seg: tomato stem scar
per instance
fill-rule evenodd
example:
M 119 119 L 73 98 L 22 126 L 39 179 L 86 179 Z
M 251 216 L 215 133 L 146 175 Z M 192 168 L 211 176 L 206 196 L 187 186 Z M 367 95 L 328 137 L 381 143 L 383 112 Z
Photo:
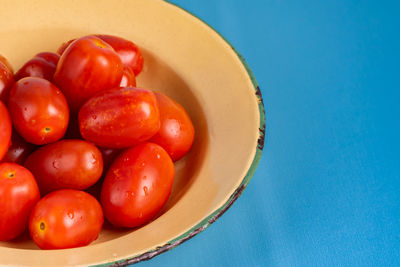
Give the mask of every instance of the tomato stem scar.
M 40 230 L 44 230 L 45 229 L 45 225 L 44 222 L 41 222 L 39 228 L 40 226 Z
M 50 127 L 47 127 L 43 130 L 47 133 L 51 131 L 51 128 Z
M 9 178 L 14 178 L 15 174 L 14 172 L 9 172 L 8 175 Z

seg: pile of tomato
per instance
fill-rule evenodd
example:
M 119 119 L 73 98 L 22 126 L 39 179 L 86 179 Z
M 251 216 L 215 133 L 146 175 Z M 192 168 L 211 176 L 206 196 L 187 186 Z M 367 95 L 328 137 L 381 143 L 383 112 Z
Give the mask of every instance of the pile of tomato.
M 190 117 L 181 105 L 162 93 L 136 87 L 136 76 L 141 73 L 144 60 L 139 48 L 133 42 L 116 36 L 104 35 L 89 35 L 63 43 L 56 53 L 44 52 L 38 54 L 28 61 L 15 73 L 6 59 L 0 55 L 0 241 L 9 241 L 28 231 L 34 242 L 42 249 L 70 248 L 88 245 L 97 238 L 103 226 L 104 218 L 115 227 L 132 228 L 140 226 L 155 218 L 169 198 L 175 175 L 174 162 L 183 157 L 191 148 L 194 138 L 194 128 Z

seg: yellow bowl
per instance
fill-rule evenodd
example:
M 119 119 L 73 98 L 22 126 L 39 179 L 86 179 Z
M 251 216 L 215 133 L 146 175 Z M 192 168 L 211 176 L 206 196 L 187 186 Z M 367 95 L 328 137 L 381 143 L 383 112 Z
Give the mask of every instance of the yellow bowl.
M 55 51 L 61 43 L 72 38 L 94 33 L 114 34 L 132 40 L 142 48 L 145 61 L 144 71 L 138 78 L 138 86 L 164 92 L 182 104 L 187 110 L 195 124 L 196 134 L 194 145 L 190 153 L 176 164 L 177 173 L 172 194 L 166 206 L 157 218 L 139 229 L 117 230 L 106 227 L 95 242 L 88 246 L 79 248 L 47 251 L 38 249 L 26 236 L 11 242 L 0 242 L 0 263 L 6 265 L 51 266 L 108 264 L 116 262 L 127 264 L 151 258 L 180 244 L 205 229 L 227 210 L 238 197 L 249 182 L 259 161 L 264 141 L 265 118 L 261 95 L 255 79 L 243 59 L 227 41 L 202 21 L 178 7 L 166 2 L 157 0 L 122 0 L 116 1 L 102 0 L 58 1 L 51 0 L 29 1 L 2 0 L 0 14 L 0 51 L 17 69 L 36 53 L 43 51 Z

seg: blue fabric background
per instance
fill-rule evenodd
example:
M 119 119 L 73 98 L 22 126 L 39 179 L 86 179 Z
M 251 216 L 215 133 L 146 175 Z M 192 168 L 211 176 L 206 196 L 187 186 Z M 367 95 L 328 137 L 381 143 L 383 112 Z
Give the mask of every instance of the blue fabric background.
M 211 25 L 231 42 L 247 60 L 261 87 L 267 114 L 267 136 L 262 159 L 256 174 L 238 201 L 215 223 L 202 233 L 178 247 L 147 262 L 140 263 L 135 266 L 400 266 L 400 115 L 399 52 L 400 44 L 399 1 L 368 1 L 340 0 L 336 1 L 242 0 L 173 0 L 173 2 L 190 11 Z

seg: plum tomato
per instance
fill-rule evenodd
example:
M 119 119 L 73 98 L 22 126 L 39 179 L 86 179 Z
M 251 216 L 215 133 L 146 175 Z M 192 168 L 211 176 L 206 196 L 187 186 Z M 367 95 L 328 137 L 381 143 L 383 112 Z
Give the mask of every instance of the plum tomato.
M 24 162 L 27 157 L 35 150 L 36 146 L 27 142 L 14 130 L 12 132 L 11 143 L 2 161 L 3 162 L 12 162 L 23 165 Z
M 82 104 L 95 93 L 103 90 L 115 88 L 120 84 L 123 73 L 123 65 L 119 56 L 110 45 L 98 38 L 93 36 L 86 36 L 76 40 L 69 45 L 60 58 L 54 76 L 54 83 L 61 89 L 68 101 L 71 113 L 77 113 Z
M 46 193 L 60 189 L 77 189 L 81 190 L 86 189 L 97 182 L 102 175 L 103 167 L 103 162 L 100 150 L 92 144 L 82 140 L 63 140 L 44 146 L 33 152 L 25 161 L 25 166 L 33 173 L 37 180 L 41 193 Z
M 156 144 L 145 142 L 129 149 L 120 154 L 112 164 L 105 177 L 102 188 L 101 195 L 101 201 L 105 216 L 109 222 L 118 227 L 135 227 L 143 224 L 151 220 L 160 211 L 167 201 L 171 192 L 172 187 L 175 174 L 174 164 L 165 150 L 160 146 Z
M 121 80 L 120 87 L 136 87 L 136 78 L 134 73 L 132 69 L 133 68 L 127 67 L 129 66 L 124 65 L 123 75 Z
M 0 101 L 2 101 L 5 103 L 7 103 L 9 92 L 11 88 L 14 83 L 14 79 L 13 70 L 10 64 L 7 60 L 7 59 L 0 55 Z
M 81 135 L 85 139 L 101 147 L 110 148 L 126 148 L 144 141 L 152 137 L 159 130 L 160 124 L 160 117 L 156 99 L 154 93 L 148 90 L 130 87 L 126 87 L 101 92 L 90 99 L 82 106 L 78 116 Z
M 57 141 L 63 137 L 67 129 L 69 118 L 69 113 L 67 101 L 61 91 L 54 85 L 45 79 L 34 77 L 26 77 L 16 82 L 11 90 L 8 103 L 9 110 L 14 127 L 25 140 L 36 145 L 41 145 Z
M 190 149 L 194 140 L 194 128 L 191 119 L 183 107 L 179 104 L 167 96 L 161 93 L 155 92 L 160 113 L 160 119 L 161 123 L 160 130 L 149 141 L 160 145 L 166 150 L 171 157 L 173 161 L 176 161 L 183 157 Z
M 55 72 L 57 64 L 59 60 L 59 55 L 55 53 L 49 52 L 41 52 L 43 53 L 36 54 L 33 58 L 28 61 L 19 69 L 15 75 L 15 80 L 21 79 L 25 77 L 37 77 L 45 79 L 49 81 L 53 81 L 53 76 Z
M 143 67 L 144 60 L 140 50 L 138 46 L 132 42 L 123 38 L 115 36 L 109 35 L 94 35 L 106 42 L 113 47 L 113 48 L 119 55 L 122 61 L 122 63 L 132 68 L 133 71 L 136 77 L 142 71 Z
M 87 245 L 96 240 L 101 230 L 104 220 L 102 209 L 99 203 L 94 197 L 87 193 L 82 191 L 70 189 L 65 189 L 53 192 L 40 199 L 34 207 L 29 218 L 29 232 L 34 242 L 42 249 L 58 249 L 78 247 Z
M 21 234 L 27 228 L 29 215 L 34 206 L 39 199 L 40 195 L 38 187 L 34 177 L 26 168 L 14 163 L 0 163 L 0 240 L 5 241 L 12 240 Z
M 8 111 L 5 105 L 0 100 L 0 161 L 2 160 L 6 153 L 10 144 L 12 132 L 12 126 L 10 116 Z

